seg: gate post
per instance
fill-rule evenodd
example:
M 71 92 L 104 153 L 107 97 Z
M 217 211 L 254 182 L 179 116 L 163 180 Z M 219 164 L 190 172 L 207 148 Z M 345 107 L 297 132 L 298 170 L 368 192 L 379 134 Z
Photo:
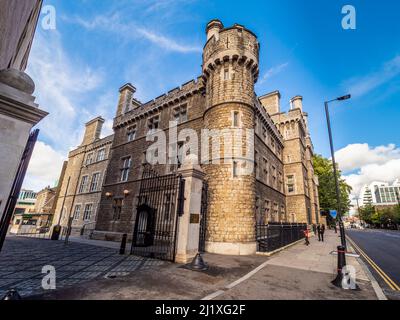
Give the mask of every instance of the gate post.
M 185 181 L 184 196 L 183 215 L 178 218 L 177 240 L 175 262 L 186 264 L 194 258 L 198 252 L 200 232 L 200 224 L 201 202 L 203 181 L 205 175 L 202 169 L 197 163 L 197 158 L 189 156 L 185 159 L 183 166 L 178 170 L 178 174 L 180 174 Z

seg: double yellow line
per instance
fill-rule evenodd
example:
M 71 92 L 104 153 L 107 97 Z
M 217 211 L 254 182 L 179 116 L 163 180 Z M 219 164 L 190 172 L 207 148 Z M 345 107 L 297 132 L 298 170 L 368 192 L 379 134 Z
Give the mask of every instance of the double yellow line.
M 355 242 L 347 236 L 345 237 L 351 242 L 352 246 L 356 248 L 356 249 L 369 263 L 374 269 L 381 277 L 392 290 L 396 291 L 400 291 L 400 287 L 380 268 L 361 248 L 355 244 Z

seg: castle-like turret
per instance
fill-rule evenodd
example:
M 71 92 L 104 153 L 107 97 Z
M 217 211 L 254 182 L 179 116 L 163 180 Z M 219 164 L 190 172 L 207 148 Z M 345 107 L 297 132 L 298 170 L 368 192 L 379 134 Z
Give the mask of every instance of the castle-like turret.
M 229 28 L 225 28 L 219 20 L 212 20 L 207 26 L 207 42 L 204 49 L 203 58 L 203 75 L 206 91 L 206 110 L 204 116 L 205 128 L 211 130 L 227 130 L 231 132 L 237 130 L 254 129 L 255 120 L 254 105 L 254 86 L 258 77 L 259 44 L 256 37 L 252 32 L 237 24 Z M 205 168 L 209 184 L 208 222 L 207 231 L 206 251 L 214 253 L 240 255 L 255 253 L 256 249 L 255 234 L 255 177 L 253 169 L 244 174 L 241 170 L 249 160 L 253 163 L 254 151 L 248 152 L 254 148 L 254 140 L 244 136 L 240 139 L 225 140 L 214 154 L 210 155 L 213 161 L 219 161 L 221 164 L 208 164 Z M 232 157 L 226 159 L 226 147 L 224 143 L 232 145 Z M 235 150 L 241 150 L 241 155 L 235 154 Z

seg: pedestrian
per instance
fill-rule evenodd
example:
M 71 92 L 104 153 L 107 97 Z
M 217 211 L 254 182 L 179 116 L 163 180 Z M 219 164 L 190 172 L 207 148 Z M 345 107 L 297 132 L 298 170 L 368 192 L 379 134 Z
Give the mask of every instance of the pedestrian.
M 309 241 L 310 234 L 308 228 L 303 231 L 304 232 L 305 240 L 305 245 L 308 246 L 309 246 L 310 242 Z
M 317 225 L 315 224 L 312 225 L 313 229 L 314 235 L 317 235 Z
M 318 237 L 319 241 L 325 242 L 324 241 L 325 225 L 323 224 L 319 224 L 318 229 L 317 227 L 318 233 Z
M 337 234 L 337 226 L 336 222 L 334 226 L 335 234 Z

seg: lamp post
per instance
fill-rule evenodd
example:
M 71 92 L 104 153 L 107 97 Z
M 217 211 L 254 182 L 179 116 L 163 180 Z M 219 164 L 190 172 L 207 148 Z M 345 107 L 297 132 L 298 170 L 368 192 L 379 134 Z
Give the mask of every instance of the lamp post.
M 325 102 L 325 109 L 328 128 L 329 137 L 333 168 L 335 183 L 337 202 L 338 216 L 340 233 L 341 243 L 343 247 L 347 250 L 344 227 L 342 217 L 341 207 L 340 200 L 340 190 L 338 178 L 337 174 L 337 170 L 334 151 L 331 126 L 330 122 L 329 109 L 329 103 L 336 101 L 342 101 L 350 99 L 352 95 L 347 95 Z

